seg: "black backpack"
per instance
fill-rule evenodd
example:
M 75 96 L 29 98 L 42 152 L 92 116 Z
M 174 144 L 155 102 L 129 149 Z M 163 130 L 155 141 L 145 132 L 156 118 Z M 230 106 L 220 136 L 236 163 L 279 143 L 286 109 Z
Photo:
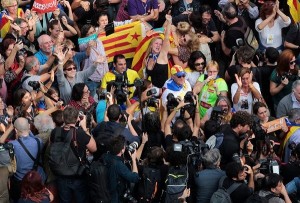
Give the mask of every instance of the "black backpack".
M 179 167 L 170 167 L 169 170 L 167 177 L 166 184 L 166 188 L 165 203 L 171 203 L 178 202 L 178 198 L 182 195 L 187 186 L 187 178 L 188 180 L 187 170 L 186 166 L 183 166 Z
M 153 168 L 145 166 L 143 170 L 143 173 L 140 180 L 138 184 L 138 193 L 140 202 L 152 202 L 153 198 L 154 199 L 157 201 L 161 200 L 157 197 L 157 193 L 159 188 L 161 184 L 162 179 L 161 176 L 161 172 L 159 168 Z
M 63 129 L 59 127 L 60 128 L 55 128 L 54 131 L 55 135 L 54 142 L 50 144 L 49 157 L 49 166 L 53 174 L 60 176 L 71 176 L 82 175 L 84 171 L 84 167 L 80 160 L 82 160 L 82 159 L 78 154 L 78 149 L 73 146 L 78 146 L 76 135 L 76 128 L 71 128 L 66 137 L 64 137 L 62 133 Z
M 88 177 L 89 193 L 90 203 L 108 203 L 111 201 L 110 194 L 108 188 L 108 187 L 107 164 L 105 163 L 103 159 L 98 159 L 100 160 L 93 161 L 90 166 L 90 172 Z
M 232 201 L 230 195 L 233 192 L 242 184 L 240 183 L 234 183 L 227 189 L 226 190 L 223 186 L 223 183 L 226 177 L 227 176 L 224 176 L 220 179 L 219 184 L 219 189 L 215 192 L 213 194 L 210 200 L 210 203 L 217 203 L 215 202 L 222 203 L 231 203 Z

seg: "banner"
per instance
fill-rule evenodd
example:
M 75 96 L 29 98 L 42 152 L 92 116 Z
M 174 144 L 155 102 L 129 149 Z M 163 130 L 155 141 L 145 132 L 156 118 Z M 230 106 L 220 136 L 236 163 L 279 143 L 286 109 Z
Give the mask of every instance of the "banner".
M 288 0 L 287 3 L 289 5 L 290 11 L 291 16 L 295 23 L 300 22 L 300 5 L 299 0 Z
M 57 9 L 57 1 L 55 0 L 35 0 L 32 7 L 32 10 L 37 12 L 38 13 L 43 13 L 52 12 Z
M 145 27 L 140 21 L 136 21 L 136 22 L 131 23 L 120 26 L 115 27 L 114 30 L 115 30 L 113 34 L 106 36 L 105 33 L 99 33 L 98 38 L 102 41 L 106 54 L 108 58 L 108 62 L 112 62 L 113 61 L 113 57 L 117 54 L 122 54 L 127 58 L 132 58 L 134 57 L 136 48 L 145 36 Z
M 78 40 L 78 44 L 81 45 L 82 44 L 86 44 L 90 41 L 92 40 L 96 40 L 97 39 L 97 35 L 96 34 L 92 34 L 94 35 L 91 35 L 87 37 L 83 38 L 79 38 Z
M 281 127 L 287 127 L 287 125 L 285 119 L 287 117 L 283 117 L 278 119 L 262 124 L 262 125 L 266 130 L 267 133 L 273 132 L 279 130 L 283 128 Z

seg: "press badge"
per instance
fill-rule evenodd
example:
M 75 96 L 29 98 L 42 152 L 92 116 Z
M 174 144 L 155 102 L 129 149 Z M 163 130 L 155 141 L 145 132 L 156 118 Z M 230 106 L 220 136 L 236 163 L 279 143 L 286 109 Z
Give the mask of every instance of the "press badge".
M 268 34 L 267 39 L 267 44 L 273 44 L 274 36 L 273 34 Z

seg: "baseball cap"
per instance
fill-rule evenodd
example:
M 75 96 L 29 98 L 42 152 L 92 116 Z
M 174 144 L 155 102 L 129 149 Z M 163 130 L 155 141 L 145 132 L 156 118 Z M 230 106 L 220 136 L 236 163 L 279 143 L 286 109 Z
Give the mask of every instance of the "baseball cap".
M 182 67 L 178 65 L 174 65 L 171 69 L 171 73 L 172 75 L 181 76 L 186 75 L 186 74 Z

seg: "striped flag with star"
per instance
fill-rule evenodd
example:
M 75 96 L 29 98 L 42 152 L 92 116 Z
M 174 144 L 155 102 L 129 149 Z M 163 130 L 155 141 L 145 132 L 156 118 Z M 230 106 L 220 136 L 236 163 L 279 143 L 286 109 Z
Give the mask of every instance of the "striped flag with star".
M 105 33 L 100 33 L 98 37 L 102 42 L 106 53 L 106 55 L 109 59 L 108 58 L 108 62 L 112 62 L 113 61 L 113 57 L 117 54 L 122 54 L 127 58 L 133 58 L 136 49 L 139 44 L 145 36 L 145 30 L 144 26 L 140 21 L 136 21 L 129 24 L 126 24 L 121 26 L 115 27 L 115 30 L 113 34 L 106 36 Z
M 299 0 L 288 0 L 287 3 L 289 5 L 291 17 L 292 17 L 295 23 L 300 22 L 300 4 Z

